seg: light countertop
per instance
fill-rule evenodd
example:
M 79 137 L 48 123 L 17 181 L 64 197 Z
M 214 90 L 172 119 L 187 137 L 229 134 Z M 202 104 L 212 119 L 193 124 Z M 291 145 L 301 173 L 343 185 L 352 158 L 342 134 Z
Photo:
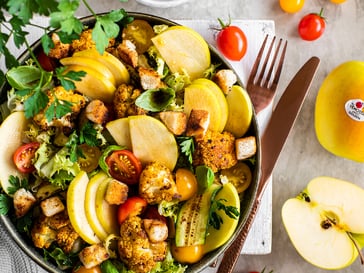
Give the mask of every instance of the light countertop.
M 191 0 L 177 7 L 165 8 L 157 8 L 145 6 L 133 0 L 123 3 L 117 0 L 88 0 L 95 12 L 103 12 L 111 9 L 122 8 L 128 11 L 145 12 L 175 20 L 188 19 L 214 19 L 221 18 L 227 20 L 229 16 L 234 20 L 274 20 L 275 26 L 275 32 L 277 36 L 288 40 L 288 46 L 286 59 L 277 93 L 278 98 L 290 80 L 304 62 L 314 55 L 321 59 L 321 63 L 306 100 L 298 117 L 294 128 L 289 136 L 273 173 L 272 194 L 272 238 L 271 253 L 262 255 L 241 255 L 234 273 L 246 273 L 250 271 L 260 271 L 266 266 L 266 273 L 273 269 L 275 273 L 288 273 L 327 272 L 313 266 L 302 259 L 294 249 L 284 229 L 280 214 L 281 208 L 285 200 L 296 195 L 314 177 L 324 175 L 331 176 L 353 182 L 364 187 L 364 165 L 333 156 L 321 147 L 317 140 L 314 129 L 314 106 L 317 93 L 322 81 L 329 72 L 338 65 L 349 60 L 364 60 L 364 0 L 350 0 L 340 5 L 331 4 L 329 0 L 307 0 L 303 9 L 295 14 L 284 13 L 279 6 L 279 0 L 229 0 L 225 1 L 217 0 Z M 320 39 L 312 42 L 307 42 L 300 39 L 296 31 L 299 20 L 307 13 L 320 11 L 323 6 L 327 24 L 326 31 Z M 351 266 L 338 272 L 349 273 L 363 271 L 363 267 L 357 259 Z M 81 6 L 78 15 L 82 16 L 90 14 Z M 213 272 L 212 269 L 205 272 Z

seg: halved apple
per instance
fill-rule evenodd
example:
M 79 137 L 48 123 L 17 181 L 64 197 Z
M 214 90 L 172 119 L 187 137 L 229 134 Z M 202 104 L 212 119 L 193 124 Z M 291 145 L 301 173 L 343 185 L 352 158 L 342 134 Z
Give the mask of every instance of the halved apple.
M 362 216 L 362 210 L 364 206 L 364 190 L 353 183 L 329 177 L 317 177 L 309 182 L 306 189 L 296 198 L 292 198 L 286 201 L 282 208 L 282 217 L 284 225 L 293 244 L 300 255 L 309 262 L 318 267 L 331 270 L 343 268 L 350 265 L 358 256 L 360 243 L 356 243 L 354 234 L 364 234 L 364 219 Z
M 172 72 L 173 73 L 177 72 L 181 74 L 187 73 L 192 80 L 198 78 L 203 77 L 203 73 L 209 68 L 211 62 L 210 51 L 207 43 L 199 33 L 189 27 L 183 26 L 172 26 L 151 39 Z
M 85 196 L 85 211 L 87 219 L 91 227 L 99 239 L 100 238 L 103 242 L 107 238 L 108 234 L 103 227 L 97 216 L 96 207 L 96 197 L 98 188 L 105 179 L 108 179 L 108 175 L 102 171 L 100 171 L 91 178 L 87 186 Z
M 136 157 L 144 164 L 156 161 L 161 163 L 170 169 L 173 170 L 176 164 L 178 157 L 178 147 L 174 136 L 166 127 L 162 122 L 152 117 L 144 115 L 140 115 L 136 116 L 129 116 L 129 122 L 130 134 L 132 145 L 132 150 Z
M 98 99 L 102 100 L 106 102 L 111 102 L 113 98 L 114 93 L 116 89 L 115 85 L 107 79 L 101 74 L 98 71 L 86 66 L 80 65 L 71 65 L 67 67 L 65 72 L 72 71 L 82 71 L 86 72 L 86 76 L 81 79 L 81 81 L 74 81 L 77 90 L 83 94 L 92 98 L 93 99 Z
M 71 182 L 68 189 L 67 194 L 67 211 L 72 225 L 75 230 L 80 236 L 83 240 L 90 244 L 96 244 L 101 242 L 100 238 L 97 236 L 89 223 L 86 215 L 85 206 L 85 199 L 86 191 L 89 180 L 87 173 L 82 170 Z
M 25 177 L 25 175 L 17 170 L 12 158 L 14 153 L 18 147 L 20 147 L 24 138 L 23 132 L 27 129 L 28 121 L 25 117 L 24 112 L 20 111 L 11 113 L 1 124 L 0 131 L 0 181 L 2 189 L 8 194 L 9 194 L 8 190 L 11 185 L 9 182 L 9 177 L 12 175 L 21 178 Z
M 125 65 L 116 57 L 110 53 L 105 51 L 103 55 L 99 55 L 101 54 L 95 49 L 88 49 L 86 50 L 78 51 L 73 54 L 73 56 L 84 57 L 94 59 L 106 66 L 110 70 L 113 75 L 115 79 L 115 83 L 118 87 L 121 83 L 128 83 L 130 79 L 130 76 L 128 71 Z

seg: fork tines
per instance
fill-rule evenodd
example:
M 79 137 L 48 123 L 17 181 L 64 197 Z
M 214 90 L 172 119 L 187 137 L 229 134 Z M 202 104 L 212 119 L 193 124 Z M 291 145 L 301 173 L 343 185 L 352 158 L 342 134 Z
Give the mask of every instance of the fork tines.
M 269 47 L 265 57 L 264 61 L 261 65 L 260 73 L 256 79 L 258 69 L 262 59 L 265 48 L 269 35 L 266 36 L 260 49 L 257 57 L 248 80 L 248 85 L 251 84 L 259 85 L 263 87 L 268 88 L 272 91 L 275 91 L 279 80 L 282 69 L 286 51 L 287 45 L 287 40 L 285 42 L 282 50 L 281 47 L 282 43 L 282 39 L 280 39 L 276 48 L 273 57 L 272 55 L 272 51 L 276 40 L 276 36 L 274 36 Z M 280 48 L 281 50 L 280 58 L 278 63 L 277 60 L 279 54 Z M 269 64 L 270 66 L 268 72 L 266 70 Z M 274 77 L 272 78 L 273 71 L 275 71 Z

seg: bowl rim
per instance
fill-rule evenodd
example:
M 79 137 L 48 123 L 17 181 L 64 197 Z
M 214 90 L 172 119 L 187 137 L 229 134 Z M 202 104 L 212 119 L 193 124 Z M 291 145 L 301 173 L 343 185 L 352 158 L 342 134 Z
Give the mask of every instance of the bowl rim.
M 259 129 L 257 116 L 253 108 L 253 113 L 251 125 L 249 130 L 255 133 L 257 149 L 255 167 L 253 171 L 253 180 L 246 193 L 249 197 L 241 199 L 241 208 L 239 222 L 234 234 L 224 245 L 213 251 L 207 254 L 197 263 L 189 265 L 185 272 L 192 273 L 197 273 L 215 264 L 217 260 L 235 240 L 240 232 L 249 233 L 247 222 L 250 214 L 255 213 L 254 204 L 257 194 L 261 170 L 261 160 L 260 129 Z M 66 272 L 57 267 L 52 263 L 47 261 L 40 255 L 39 250 L 32 245 L 28 244 L 23 235 L 17 231 L 15 226 L 7 215 L 0 215 L 0 219 L 4 225 L 6 230 L 15 242 L 25 254 L 31 258 L 38 265 L 49 272 L 54 273 L 62 273 Z M 180 24 L 169 19 L 159 16 L 141 12 L 126 11 L 128 15 L 138 19 L 143 19 L 153 23 L 162 24 L 166 24 L 171 26 Z M 218 59 L 222 61 L 224 66 L 235 71 L 231 65 L 214 46 L 208 43 L 209 49 L 210 49 L 211 59 Z M 93 25 L 95 20 L 94 16 L 91 15 L 79 18 L 84 25 Z M 29 54 L 26 50 L 18 57 L 18 61 L 22 63 L 29 58 Z M 0 90 L 0 100 L 5 96 L 4 92 L 7 92 L 6 87 L 6 83 L 4 83 Z M 39 48 L 41 45 L 40 39 L 39 39 L 33 43 L 30 48 L 35 49 Z M 244 86 L 238 74 L 238 84 L 243 87 Z M 107 14 L 106 13 L 98 13 L 97 15 Z

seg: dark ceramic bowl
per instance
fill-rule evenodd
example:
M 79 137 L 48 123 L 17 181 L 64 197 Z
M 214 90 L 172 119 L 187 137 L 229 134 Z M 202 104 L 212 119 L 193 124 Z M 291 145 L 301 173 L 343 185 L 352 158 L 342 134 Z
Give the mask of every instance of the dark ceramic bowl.
M 251 184 L 244 194 L 244 198 L 241 204 L 241 214 L 235 234 L 231 237 L 227 243 L 216 250 L 207 254 L 199 262 L 189 266 L 187 272 L 194 273 L 200 272 L 214 263 L 217 259 L 231 244 L 236 238 L 241 231 L 248 232 L 247 221 L 248 216 L 252 213 L 254 214 L 253 207 L 253 203 L 257 194 L 259 174 L 260 174 L 260 145 L 256 114 L 254 112 L 250 130 L 247 134 L 251 135 L 255 135 L 257 140 L 257 147 L 256 162 L 253 171 L 253 179 Z M 1 215 L 0 219 L 3 223 L 13 239 L 25 253 L 38 264 L 46 270 L 53 273 L 64 273 L 64 272 L 51 263 L 44 260 L 39 250 L 34 247 L 30 239 L 19 233 L 9 217 Z M 127 13 L 137 19 L 145 19 L 153 25 L 157 24 L 178 25 L 178 24 L 167 19 L 147 14 L 132 12 Z M 220 68 L 227 68 L 232 69 L 228 61 L 227 62 L 214 47 L 210 46 L 211 56 L 212 62 L 221 64 Z M 1 103 L 7 99 L 6 92 L 9 89 L 4 85 L 1 90 L 0 97 Z M 81 20 L 86 25 L 94 25 L 94 17 L 86 17 Z M 19 58 L 20 62 L 23 62 L 29 58 L 29 54 L 26 52 Z M 34 51 L 40 48 L 40 41 L 37 41 L 32 47 Z M 238 79 L 238 84 L 242 86 L 242 82 Z

